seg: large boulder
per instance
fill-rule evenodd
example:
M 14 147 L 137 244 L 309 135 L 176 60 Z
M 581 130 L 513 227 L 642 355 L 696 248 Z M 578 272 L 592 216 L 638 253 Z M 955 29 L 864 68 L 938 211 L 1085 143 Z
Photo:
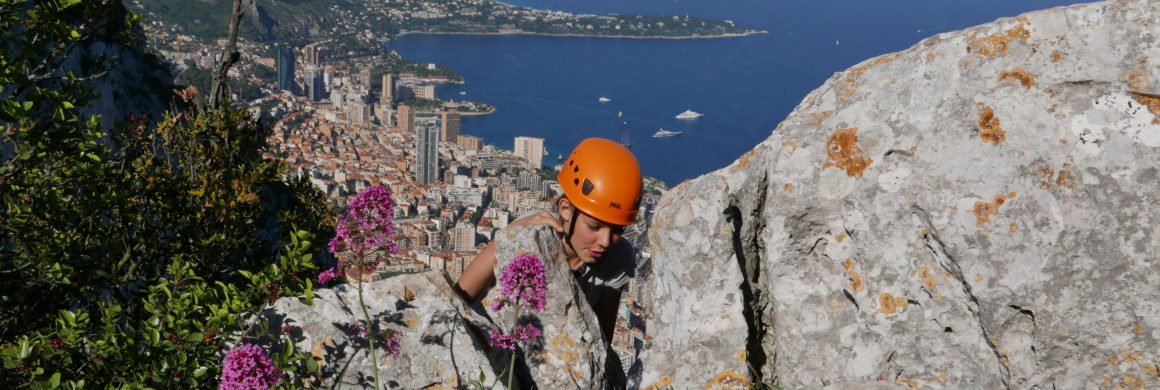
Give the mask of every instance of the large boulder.
M 365 303 L 378 328 L 401 332 L 400 354 L 395 360 L 386 356 L 381 343 L 376 345 L 381 384 L 387 388 L 410 389 L 461 388 L 484 374 L 487 388 L 503 389 L 506 382 L 512 356 L 505 350 L 491 346 L 491 330 L 496 329 L 508 333 L 516 323 L 514 312 L 507 307 L 496 312 L 486 305 L 499 296 L 498 288 L 492 289 L 480 304 L 469 306 L 457 295 L 449 279 L 439 271 L 421 274 L 402 275 L 363 284 Z M 618 361 L 607 356 L 612 352 L 602 338 L 597 320 L 570 271 L 558 236 L 548 227 L 509 227 L 497 239 L 497 264 L 494 271 L 498 278 L 508 263 L 519 254 L 532 253 L 543 260 L 548 288 L 545 309 L 539 312 L 525 310 L 520 313 L 520 324 L 531 323 L 542 329 L 543 339 L 526 346 L 522 345 L 516 357 L 514 388 L 556 389 L 561 388 L 592 389 L 625 387 Z M 309 351 L 321 368 L 321 382 L 327 386 L 341 383 L 341 387 L 372 388 L 374 381 L 368 344 L 349 324 L 363 318 L 355 285 L 348 284 L 329 289 L 318 289 L 311 305 L 306 305 L 293 298 L 278 299 L 260 314 L 260 319 L 276 337 L 289 336 L 300 350 Z
M 544 339 L 523 350 L 522 362 L 530 372 L 527 385 L 545 389 L 579 388 L 590 389 L 623 387 L 623 375 L 619 369 L 619 361 L 608 356 L 611 351 L 601 335 L 599 324 L 593 311 L 587 302 L 568 265 L 562 242 L 553 230 L 546 226 L 529 227 L 513 225 L 500 233 L 495 240 L 497 263 L 493 271 L 498 279 L 505 268 L 516 256 L 526 253 L 535 255 L 543 261 L 548 288 L 545 309 L 540 312 L 521 311 L 519 323 L 534 323 L 542 329 Z M 494 313 L 487 303 L 500 296 L 498 283 L 484 299 L 486 310 L 505 333 L 516 324 L 515 312 L 509 307 Z
M 489 386 L 507 367 L 507 355 L 489 347 L 486 334 L 493 323 L 470 307 L 455 293 L 442 273 L 431 272 L 423 274 L 402 275 L 363 284 L 364 296 L 368 311 L 378 324 L 378 329 L 391 329 L 401 333 L 400 355 L 393 359 L 386 356 L 381 343 L 376 343 L 380 379 L 383 386 L 391 389 L 458 388 L 485 373 Z M 261 318 L 278 337 L 285 328 L 300 350 L 309 351 L 321 368 L 323 384 L 329 387 L 341 383 L 340 387 L 373 388 L 374 382 L 368 343 L 347 325 L 363 318 L 355 285 L 340 285 L 334 288 L 317 290 L 312 305 L 306 305 L 293 298 L 280 299 L 262 311 Z M 504 388 L 502 381 L 495 388 Z
M 665 194 L 652 225 L 657 307 L 649 331 L 653 343 L 642 356 L 642 385 L 741 387 L 753 380 L 777 381 L 788 388 L 865 388 L 869 385 L 942 388 L 1025 388 L 1156 387 L 1160 341 L 1160 288 L 1160 233 L 1154 228 L 1160 216 L 1160 85 L 1160 1 L 1123 0 L 1043 10 L 929 38 L 907 50 L 870 59 L 834 76 L 801 103 L 767 140 L 726 168 L 682 184 Z

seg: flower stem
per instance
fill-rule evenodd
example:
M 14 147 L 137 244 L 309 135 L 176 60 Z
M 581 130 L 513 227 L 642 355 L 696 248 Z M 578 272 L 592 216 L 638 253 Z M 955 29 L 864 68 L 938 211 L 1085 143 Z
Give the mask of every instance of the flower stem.
M 373 331 L 374 327 L 366 307 L 364 299 L 362 273 L 359 269 L 359 278 L 357 286 L 360 307 L 370 333 L 367 338 L 369 345 L 371 357 L 371 364 L 373 371 L 375 382 L 375 389 L 377 390 L 381 389 L 379 375 L 377 356 L 374 341 L 375 336 Z
M 510 351 L 511 355 L 510 360 L 508 371 L 508 380 L 507 389 L 510 390 L 512 389 L 513 380 L 514 376 L 514 366 L 518 349 L 518 345 L 516 345 L 516 349 Z M 512 328 L 509 332 L 509 336 L 514 334 L 516 323 L 517 325 L 519 321 L 520 307 L 518 304 L 514 305 L 515 317 L 513 323 Z

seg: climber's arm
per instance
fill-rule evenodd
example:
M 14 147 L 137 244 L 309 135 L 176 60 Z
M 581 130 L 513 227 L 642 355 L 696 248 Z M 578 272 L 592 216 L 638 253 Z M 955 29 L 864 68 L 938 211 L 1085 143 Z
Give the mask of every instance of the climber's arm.
M 456 283 L 456 287 L 460 295 L 469 302 L 473 303 L 479 300 L 484 294 L 488 288 L 495 284 L 496 280 L 493 270 L 496 264 L 495 249 L 495 243 L 493 242 L 487 245 L 484 250 L 475 256 Z

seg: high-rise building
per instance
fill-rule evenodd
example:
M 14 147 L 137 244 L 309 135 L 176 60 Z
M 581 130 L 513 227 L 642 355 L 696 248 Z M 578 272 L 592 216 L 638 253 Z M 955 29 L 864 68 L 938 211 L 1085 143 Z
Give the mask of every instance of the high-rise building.
M 465 221 L 460 221 L 456 226 L 454 230 L 454 241 L 453 245 L 455 251 L 469 251 L 474 249 L 475 243 L 476 229 L 475 225 Z
M 457 142 L 462 148 L 466 150 L 470 150 L 479 151 L 482 147 L 482 139 L 479 137 L 468 135 L 460 134 L 457 138 Z
M 326 96 L 324 77 L 324 73 L 321 69 L 315 68 L 307 68 L 306 72 L 306 96 L 315 102 L 323 100 Z
M 542 161 L 544 153 L 544 146 L 543 148 L 544 139 L 540 138 L 528 137 L 521 136 L 515 138 L 514 152 L 515 156 L 522 158 L 527 162 L 529 167 L 533 169 L 539 169 L 542 165 Z
M 415 97 L 425 99 L 437 99 L 434 84 L 425 84 L 411 87 Z
M 357 76 L 357 80 L 358 84 L 364 88 L 364 91 L 370 91 L 371 83 L 371 68 L 364 68 L 359 72 Z
M 438 121 L 434 118 L 423 118 L 415 123 L 416 134 L 415 145 L 415 156 L 416 160 L 414 165 L 415 181 L 424 184 L 431 184 L 438 180 L 437 174 L 438 168 L 438 136 L 439 126 Z
M 398 128 L 405 133 L 411 134 L 414 130 L 415 118 L 414 114 L 415 114 L 414 108 L 406 105 L 399 105 L 396 112 Z
M 317 44 L 306 45 L 303 49 L 304 59 L 305 65 L 312 66 L 318 66 L 320 63 L 319 48 Z
M 460 129 L 460 113 L 457 111 L 452 110 L 448 111 L 443 111 L 441 114 L 442 124 L 441 141 L 447 143 L 457 143 Z
M 393 102 L 395 85 L 395 75 L 393 74 L 387 73 L 382 76 L 382 89 L 380 95 L 381 104 L 390 106 Z
M 295 93 L 295 54 L 293 48 L 288 46 L 276 46 L 277 86 L 279 90 L 289 91 Z

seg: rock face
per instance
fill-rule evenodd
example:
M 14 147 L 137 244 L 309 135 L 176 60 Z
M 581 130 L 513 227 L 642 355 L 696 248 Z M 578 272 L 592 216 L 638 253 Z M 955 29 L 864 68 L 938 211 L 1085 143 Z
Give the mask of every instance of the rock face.
M 866 388 L 868 384 L 936 388 L 1090 388 L 1095 386 L 1156 387 L 1160 330 L 1160 234 L 1155 227 L 1160 218 L 1160 85 L 1160 1 L 1133 0 L 1098 3 L 1040 11 L 926 39 L 908 50 L 871 59 L 834 76 L 806 98 L 767 140 L 726 168 L 677 186 L 664 197 L 651 226 L 657 305 L 649 331 L 653 344 L 642 356 L 641 386 L 740 387 L 754 379 L 776 380 L 787 388 Z
M 387 388 L 402 389 L 435 388 L 455 388 L 484 373 L 491 382 L 507 367 L 507 355 L 487 346 L 486 334 L 491 325 L 490 320 L 474 312 L 452 290 L 441 273 L 405 275 L 363 284 L 369 314 L 378 321 L 378 329 L 391 329 L 401 332 L 400 355 L 393 360 L 385 357 L 381 343 L 376 343 L 381 383 Z M 341 381 L 341 387 L 372 388 L 374 383 L 367 343 L 348 324 L 363 318 L 359 305 L 357 290 L 348 284 L 334 288 L 317 290 L 313 304 L 308 306 L 290 298 L 280 299 L 260 314 L 277 335 L 285 325 L 291 326 L 289 334 L 301 350 L 309 351 L 321 367 L 323 384 L 329 386 Z M 503 388 L 503 383 L 497 383 L 497 388 Z
M 618 367 L 619 361 L 607 359 L 608 346 L 602 339 L 598 321 L 576 282 L 568 265 L 562 243 L 553 231 L 545 226 L 535 227 L 513 226 L 505 230 L 495 241 L 497 264 L 492 272 L 499 278 L 507 264 L 519 254 L 528 253 L 536 255 L 543 262 L 549 287 L 545 309 L 538 313 L 520 312 L 520 323 L 536 323 L 543 331 L 543 340 L 524 352 L 534 386 L 544 389 L 579 388 L 583 389 L 604 388 L 611 386 L 623 387 L 623 375 L 614 369 L 606 369 L 606 360 Z M 495 313 L 488 307 L 488 312 L 505 331 L 515 325 L 515 314 L 509 307 Z M 486 307 L 489 299 L 500 296 L 497 285 L 484 301 Z
M 491 329 L 502 329 L 506 335 L 515 323 L 514 312 L 506 307 L 495 313 L 485 305 L 500 294 L 494 288 L 480 306 L 468 307 L 441 273 L 432 273 L 399 276 L 363 284 L 368 310 L 378 323 L 378 329 L 391 329 L 402 333 L 400 355 L 394 360 L 385 357 L 380 343 L 378 355 L 381 382 L 385 386 L 399 389 L 460 388 L 485 373 L 488 388 L 504 389 L 511 356 L 506 350 L 490 347 Z M 546 305 L 542 312 L 522 311 L 519 324 L 533 323 L 543 330 L 543 338 L 517 354 L 515 388 L 578 389 L 623 388 L 624 380 L 616 361 L 607 359 L 608 346 L 602 339 L 597 320 L 567 266 L 561 242 L 548 227 L 511 227 L 497 239 L 497 265 L 494 271 L 498 278 L 508 263 L 519 254 L 528 253 L 537 255 L 544 262 L 548 286 Z M 331 289 L 319 289 L 312 305 L 307 306 L 292 298 L 280 299 L 263 311 L 261 318 L 279 338 L 284 325 L 291 325 L 289 335 L 300 349 L 310 351 L 322 369 L 322 383 L 327 386 L 339 382 L 345 387 L 373 388 L 373 377 L 367 343 L 348 324 L 362 318 L 355 286 L 344 285 Z

